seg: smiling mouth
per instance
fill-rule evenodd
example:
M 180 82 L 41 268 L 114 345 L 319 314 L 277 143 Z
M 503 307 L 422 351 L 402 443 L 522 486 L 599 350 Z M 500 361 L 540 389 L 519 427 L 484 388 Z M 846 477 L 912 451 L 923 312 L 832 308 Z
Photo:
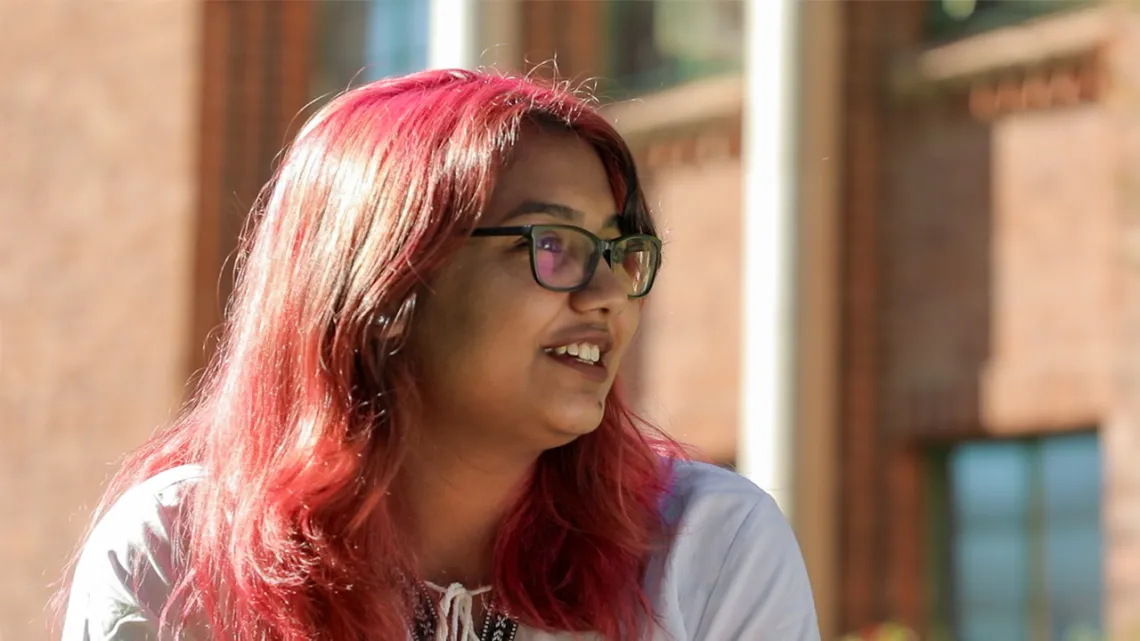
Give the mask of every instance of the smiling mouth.
M 560 358 L 581 363 L 587 365 L 605 368 L 601 361 L 602 351 L 599 346 L 591 343 L 573 343 L 571 344 L 549 348 L 543 350 L 549 355 Z
M 545 349 L 544 352 L 554 361 L 576 372 L 592 383 L 603 384 L 609 380 L 609 374 L 602 358 L 606 352 L 598 345 L 587 342 L 570 344 Z

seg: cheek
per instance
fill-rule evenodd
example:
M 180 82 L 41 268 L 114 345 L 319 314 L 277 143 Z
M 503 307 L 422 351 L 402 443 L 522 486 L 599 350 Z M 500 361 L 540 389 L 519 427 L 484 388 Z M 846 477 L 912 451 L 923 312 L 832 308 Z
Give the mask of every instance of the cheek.
M 624 311 L 617 317 L 615 322 L 620 325 L 619 331 L 626 332 L 628 336 L 632 337 L 638 330 L 643 309 L 644 300 L 634 300 L 629 302 Z
M 558 295 L 539 288 L 528 273 L 522 278 L 502 270 L 482 269 L 457 274 L 433 288 L 436 293 L 424 310 L 424 328 L 418 342 L 426 358 L 434 362 L 433 370 L 443 376 L 451 375 L 476 376 L 516 366 L 520 358 L 529 359 L 550 325 L 559 315 L 561 302 Z
M 612 325 L 616 334 L 622 338 L 623 350 L 621 356 L 622 358 L 628 351 L 629 347 L 636 335 L 639 327 L 642 310 L 642 302 L 638 301 L 631 301 L 620 315 L 614 317 Z
M 477 293 L 473 292 L 461 269 L 453 269 L 443 274 L 428 286 L 429 293 L 421 297 L 422 305 L 417 309 L 412 337 L 416 353 L 433 377 L 447 370 L 446 363 L 460 355 L 469 343 L 467 339 L 476 328 L 479 318 Z

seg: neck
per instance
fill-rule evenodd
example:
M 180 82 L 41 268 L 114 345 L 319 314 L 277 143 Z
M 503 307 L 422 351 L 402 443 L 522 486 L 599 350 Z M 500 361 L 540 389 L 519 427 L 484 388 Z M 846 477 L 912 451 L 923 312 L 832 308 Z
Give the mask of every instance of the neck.
M 463 452 L 435 447 L 415 447 L 410 453 L 397 480 L 398 491 L 417 554 L 421 578 L 443 586 L 458 582 L 470 590 L 489 584 L 492 577 L 492 555 L 499 524 L 532 471 L 536 457 L 511 458 L 499 456 L 480 456 L 468 449 Z

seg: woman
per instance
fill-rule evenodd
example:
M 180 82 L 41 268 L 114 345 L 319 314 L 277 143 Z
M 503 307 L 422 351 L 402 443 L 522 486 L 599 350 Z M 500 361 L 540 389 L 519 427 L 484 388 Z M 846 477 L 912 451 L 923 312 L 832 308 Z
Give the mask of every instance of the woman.
M 114 479 L 74 569 L 63 639 L 449 639 L 460 640 L 669 639 L 806 641 L 818 637 L 810 590 L 796 541 L 772 500 L 752 484 L 720 468 L 687 462 L 665 436 L 638 424 L 614 383 L 637 327 L 642 299 L 655 283 L 661 249 L 625 143 L 594 109 L 566 91 L 522 79 L 460 71 L 432 71 L 366 85 L 336 98 L 304 126 L 254 212 L 222 345 L 191 408 L 171 427 L 134 452 Z

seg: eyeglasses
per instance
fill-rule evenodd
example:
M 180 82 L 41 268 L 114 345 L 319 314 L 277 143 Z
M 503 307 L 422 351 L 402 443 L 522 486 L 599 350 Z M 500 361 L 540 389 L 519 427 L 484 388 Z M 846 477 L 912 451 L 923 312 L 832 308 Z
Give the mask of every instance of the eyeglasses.
M 624 236 L 610 240 L 600 238 L 587 230 L 572 225 L 550 224 L 531 225 L 510 227 L 476 228 L 471 236 L 520 236 L 529 244 L 533 278 L 541 286 L 551 291 L 570 292 L 584 289 L 593 278 L 600 258 L 604 257 L 608 265 L 623 283 L 630 298 L 644 297 L 651 289 L 661 261 L 661 241 L 653 236 L 640 234 Z

